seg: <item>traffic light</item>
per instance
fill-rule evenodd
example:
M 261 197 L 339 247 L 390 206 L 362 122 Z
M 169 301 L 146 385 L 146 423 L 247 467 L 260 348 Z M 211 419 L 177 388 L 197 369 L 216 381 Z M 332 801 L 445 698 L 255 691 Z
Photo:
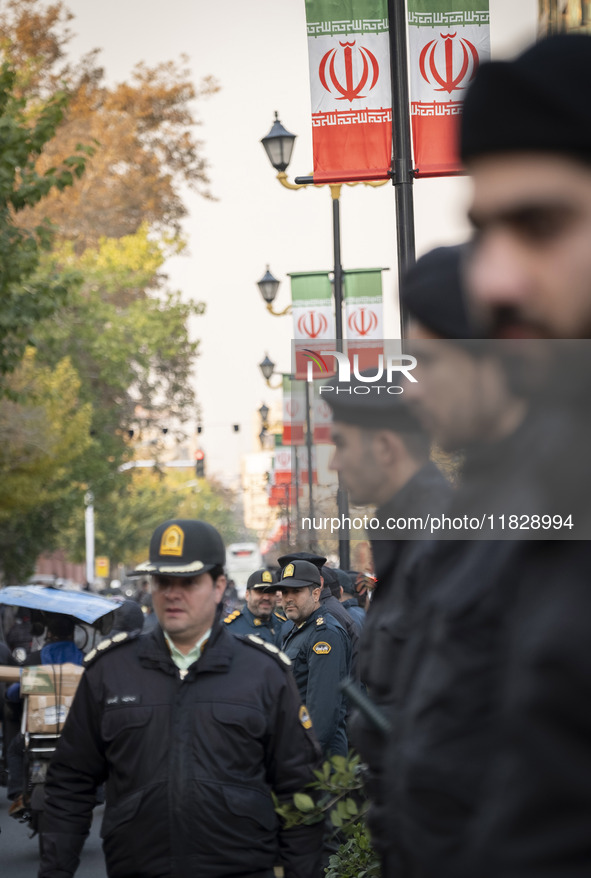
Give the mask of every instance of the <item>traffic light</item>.
M 199 449 L 195 453 L 195 457 L 196 463 L 195 468 L 197 478 L 204 478 L 205 474 L 205 455 L 203 451 Z

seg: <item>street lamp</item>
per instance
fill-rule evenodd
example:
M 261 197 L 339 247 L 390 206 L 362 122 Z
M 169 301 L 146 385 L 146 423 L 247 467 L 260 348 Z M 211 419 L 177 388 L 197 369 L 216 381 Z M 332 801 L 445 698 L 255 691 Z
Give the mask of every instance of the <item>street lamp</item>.
M 341 184 L 329 184 L 332 202 L 333 252 L 333 289 L 335 320 L 336 347 L 338 351 L 343 351 L 343 322 L 342 317 L 343 295 L 343 271 L 341 261 L 340 204 Z M 278 171 L 277 178 L 284 187 L 293 190 L 304 188 L 313 183 L 312 178 L 307 178 L 300 183 L 290 183 L 285 172 L 291 158 L 295 137 L 284 129 L 275 111 L 275 121 L 268 135 L 261 141 L 272 165 Z M 350 561 L 349 528 L 345 527 L 339 531 L 339 562 L 342 569 L 350 569 Z M 337 506 L 341 522 L 348 522 L 349 506 L 347 493 L 342 484 L 339 474 L 339 486 L 337 490 Z M 383 185 L 386 181 L 367 181 L 367 185 Z M 274 314 L 271 305 L 267 302 L 267 309 Z M 306 381 L 306 393 L 309 394 L 308 385 Z
M 312 477 L 313 469 L 313 461 L 312 457 L 313 439 L 311 420 L 311 406 L 308 381 L 304 381 L 305 395 L 306 439 L 309 498 L 309 516 L 312 521 L 314 517 L 314 505 Z M 295 380 L 295 375 L 290 373 L 275 373 L 275 364 L 267 354 L 259 366 L 267 385 L 272 389 L 277 389 L 283 385 L 283 378 L 287 377 L 291 381 Z M 299 481 L 299 475 L 297 449 L 295 449 L 294 464 L 294 472 L 296 492 L 296 519 L 299 524 L 299 505 L 298 501 Z M 280 375 L 281 379 L 280 383 L 274 386 L 270 380 L 273 374 Z M 314 551 L 315 543 L 312 531 L 309 533 L 310 551 Z
M 289 305 L 282 311 L 278 312 L 274 311 L 272 307 L 280 285 L 280 281 L 272 275 L 267 264 L 265 275 L 256 283 L 268 310 L 273 316 L 282 316 L 291 312 L 291 306 Z
M 276 110 L 274 122 L 269 132 L 261 141 L 271 164 L 278 172 L 284 172 L 288 167 L 291 157 L 296 136 L 287 131 L 280 122 L 277 111 Z

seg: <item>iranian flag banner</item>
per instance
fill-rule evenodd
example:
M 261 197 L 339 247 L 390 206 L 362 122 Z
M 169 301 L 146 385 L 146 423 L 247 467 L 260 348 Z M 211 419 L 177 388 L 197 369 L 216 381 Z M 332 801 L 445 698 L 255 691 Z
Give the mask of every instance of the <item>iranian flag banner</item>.
M 409 51 L 411 116 L 414 162 L 418 177 L 441 176 L 462 173 L 458 150 L 459 123 L 464 95 L 480 64 L 490 57 L 489 0 L 408 0 Z
M 306 9 L 312 113 L 314 180 L 318 182 L 338 182 L 388 179 L 391 165 L 392 137 L 392 105 L 387 0 L 306 0 Z
M 383 318 L 382 279 L 381 275 L 382 269 L 361 269 L 357 270 L 347 270 L 344 274 L 344 294 L 347 341 L 347 351 L 350 363 L 353 364 L 353 357 L 357 356 L 359 372 L 377 366 L 379 355 L 383 353 L 383 345 L 381 341 L 384 337 Z
M 284 445 L 302 445 L 304 441 L 305 407 L 305 393 L 303 381 L 291 381 L 290 375 L 283 375 L 283 433 L 282 440 Z
M 303 380 L 327 376 L 331 374 L 326 363 L 320 355 L 320 350 L 330 348 L 334 348 L 335 330 L 331 285 L 328 272 L 290 273 L 295 347 L 295 365 L 294 372 L 296 380 Z
M 314 445 L 332 444 L 331 436 L 332 418 L 332 412 L 330 407 L 318 392 L 321 381 L 314 386 L 313 411 L 313 439 Z

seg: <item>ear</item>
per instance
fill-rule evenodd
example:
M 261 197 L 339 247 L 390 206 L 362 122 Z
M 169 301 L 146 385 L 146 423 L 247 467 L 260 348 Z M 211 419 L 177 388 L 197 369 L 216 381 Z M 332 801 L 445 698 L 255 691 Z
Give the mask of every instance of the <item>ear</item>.
M 225 575 L 221 575 L 215 580 L 214 585 L 214 590 L 216 598 L 216 602 L 219 603 L 222 599 L 226 589 L 227 585 L 227 579 Z
M 376 430 L 373 439 L 374 452 L 376 459 L 381 465 L 389 468 L 399 460 L 404 448 L 403 442 L 398 435 L 390 430 L 380 429 L 382 430 Z

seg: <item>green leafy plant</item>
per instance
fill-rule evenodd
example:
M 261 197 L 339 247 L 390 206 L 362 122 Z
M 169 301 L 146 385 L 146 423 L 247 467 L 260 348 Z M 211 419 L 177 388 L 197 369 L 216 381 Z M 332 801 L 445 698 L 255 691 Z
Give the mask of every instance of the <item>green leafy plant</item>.
M 362 767 L 359 756 L 352 752 L 347 757 L 335 756 L 324 762 L 320 769 L 314 772 L 315 780 L 311 781 L 303 791 L 294 794 L 292 801 L 281 804 L 275 797 L 275 809 L 287 829 L 300 825 L 310 825 L 328 819 L 334 830 L 326 842 L 335 842 L 339 845 L 330 858 L 325 874 L 326 878 L 380 878 L 381 873 L 379 860 L 372 847 L 365 819 L 368 803 L 363 790 Z

